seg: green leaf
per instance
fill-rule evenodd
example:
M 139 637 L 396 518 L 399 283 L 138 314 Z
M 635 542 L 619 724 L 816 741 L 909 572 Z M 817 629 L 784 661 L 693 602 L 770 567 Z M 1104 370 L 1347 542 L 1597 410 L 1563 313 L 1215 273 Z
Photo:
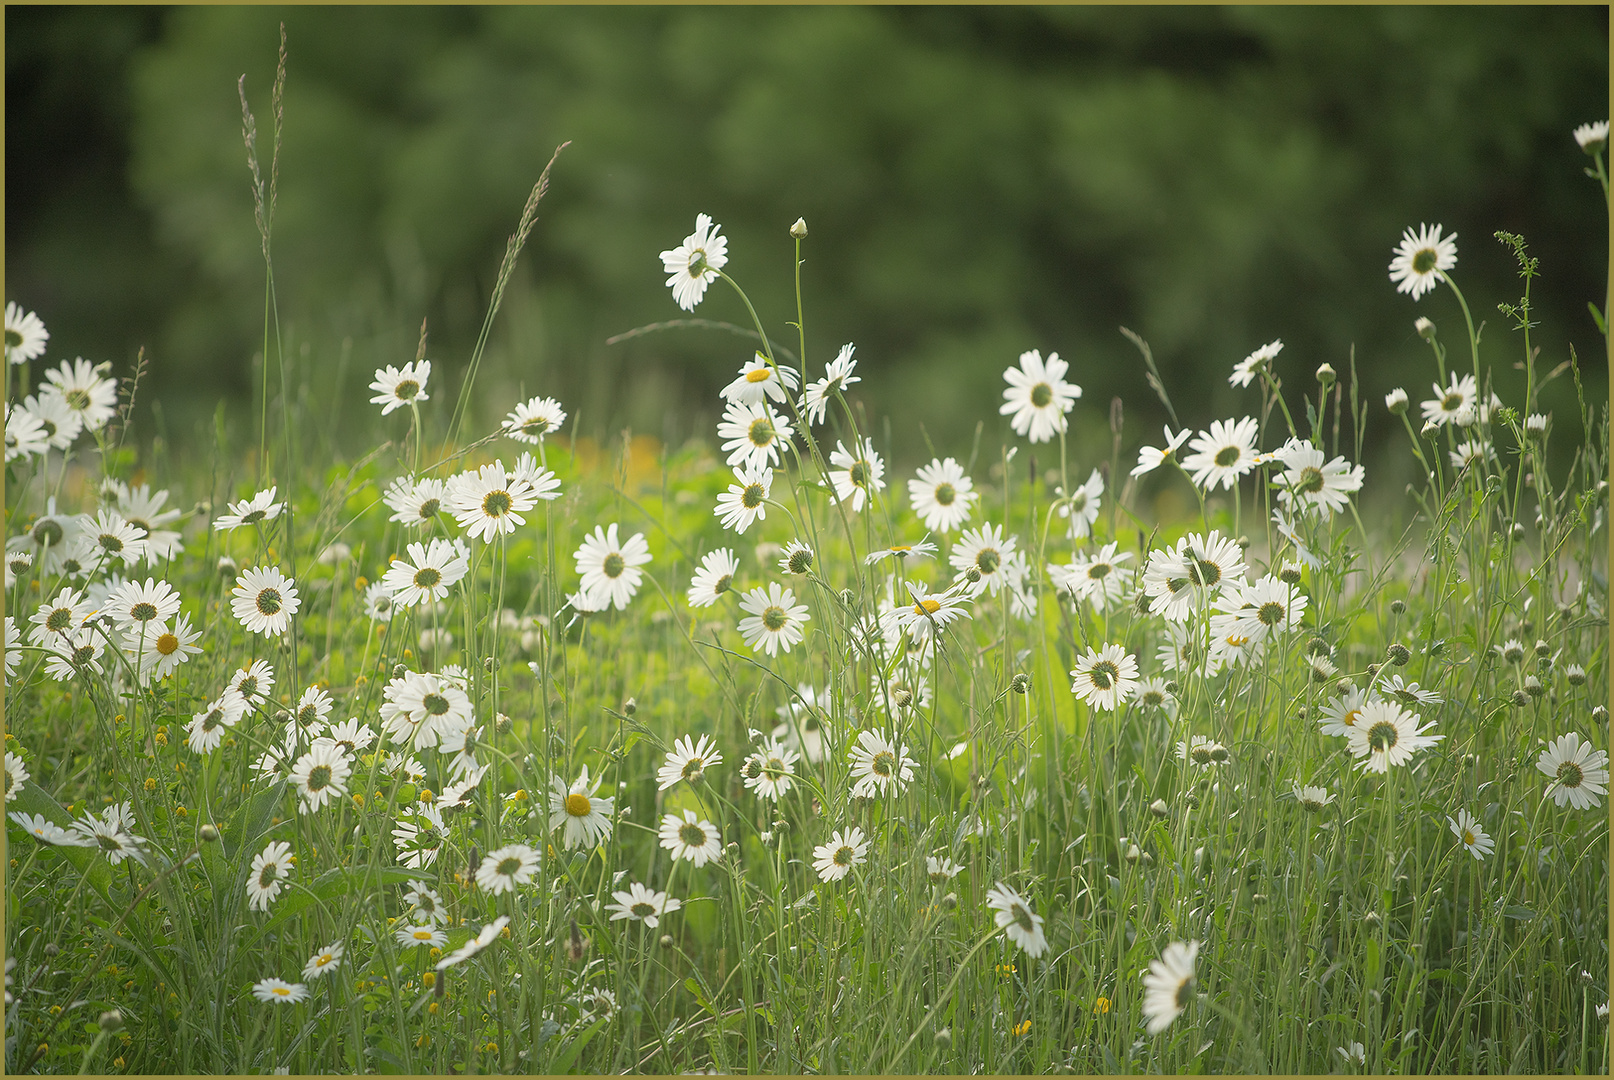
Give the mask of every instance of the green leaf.
M 1502 913 L 1504 917 L 1522 921 L 1527 921 L 1535 918 L 1536 914 L 1534 910 L 1518 905 L 1509 905 L 1503 909 Z
M 1594 302 L 1588 302 L 1588 309 L 1600 333 L 1607 337 L 1608 331 L 1606 319 Z
M 289 919 L 317 903 L 329 902 L 350 891 L 368 891 L 378 886 L 388 886 L 414 881 L 430 881 L 434 878 L 419 871 L 400 867 L 366 868 L 358 870 L 335 868 L 322 874 L 306 887 L 293 889 L 275 905 L 274 913 L 259 929 L 253 941 L 284 924 Z
M 590 1041 L 608 1022 L 608 1018 L 602 1017 L 595 1022 L 568 1043 L 563 1052 L 549 1063 L 545 1071 L 558 1074 L 568 1073 Z

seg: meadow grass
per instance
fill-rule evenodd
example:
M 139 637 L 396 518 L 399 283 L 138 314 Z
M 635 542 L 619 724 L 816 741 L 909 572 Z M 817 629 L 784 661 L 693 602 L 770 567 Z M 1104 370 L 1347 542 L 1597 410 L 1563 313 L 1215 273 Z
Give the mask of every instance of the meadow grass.
M 711 438 L 669 449 L 628 433 L 607 445 L 535 420 L 564 410 L 535 400 L 501 427 L 474 387 L 487 327 L 456 394 L 416 362 L 378 375 L 369 450 L 320 462 L 308 451 L 328 412 L 303 392 L 297 351 L 280 342 L 272 288 L 273 185 L 253 162 L 269 279 L 259 426 L 177 454 L 174 475 L 156 475 L 127 418 L 135 381 L 69 371 L 54 384 L 87 433 L 50 449 L 24 416 L 33 359 L 7 366 L 7 1071 L 212 1072 L 1607 1072 L 1608 909 L 1607 740 L 1607 409 L 1576 394 L 1585 444 L 1554 458 L 1536 394 L 1575 363 L 1540 372 L 1528 341 L 1532 262 L 1514 237 L 1525 295 L 1482 346 L 1470 318 L 1453 351 L 1423 322 L 1434 419 L 1346 373 L 1285 371 L 1279 345 L 1240 364 L 1251 416 L 1147 454 L 1114 412 L 1108 460 L 1086 460 L 1069 440 L 1067 368 L 1031 353 L 1007 373 L 1005 424 L 914 475 L 885 462 L 856 403 L 854 354 L 811 342 L 805 308 L 755 317 L 756 358 L 730 388 L 741 476 Z M 711 287 L 745 297 L 714 226 L 662 255 L 686 311 Z M 1420 462 L 1409 491 L 1357 503 L 1366 430 Z M 1438 231 L 1410 237 L 1404 286 L 1459 301 Z M 1491 399 L 1489 371 L 1520 357 L 1528 375 L 1523 401 Z M 1167 484 L 1193 493 L 1191 518 L 1154 521 L 1147 495 Z M 507 252 L 487 326 L 543 196 L 540 181 Z M 179 609 L 141 623 L 132 607 L 167 603 L 144 579 L 171 585 Z M 745 393 L 795 375 L 799 387 L 746 412 Z M 1134 340 L 1168 411 L 1202 389 L 1165 387 Z M 406 605 L 407 586 L 442 579 L 443 597 Z M 733 556 L 695 589 L 691 578 L 717 550 Z M 794 436 L 755 446 L 759 417 Z M 1404 531 L 1382 524 L 1399 501 L 1412 517 Z M 791 228 L 798 272 L 807 230 Z

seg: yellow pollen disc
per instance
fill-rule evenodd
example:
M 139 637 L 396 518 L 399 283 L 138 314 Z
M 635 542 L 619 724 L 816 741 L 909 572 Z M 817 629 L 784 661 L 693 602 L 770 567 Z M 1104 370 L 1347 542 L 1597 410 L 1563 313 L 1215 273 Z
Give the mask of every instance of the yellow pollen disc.
M 941 609 L 941 605 L 938 601 L 931 599 L 925 599 L 916 603 L 914 609 L 915 613 L 921 615 L 928 614 L 933 614 Z
M 591 804 L 587 796 L 581 793 L 572 793 L 565 799 L 565 808 L 568 814 L 579 817 L 588 815 L 591 810 Z
M 758 383 L 767 381 L 772 375 L 771 371 L 766 367 L 762 367 L 747 372 L 745 376 L 747 382 L 752 383 Z
M 1471 846 L 1477 843 L 1477 839 L 1472 831 L 1465 830 L 1463 837 L 1463 842 L 1467 845 Z

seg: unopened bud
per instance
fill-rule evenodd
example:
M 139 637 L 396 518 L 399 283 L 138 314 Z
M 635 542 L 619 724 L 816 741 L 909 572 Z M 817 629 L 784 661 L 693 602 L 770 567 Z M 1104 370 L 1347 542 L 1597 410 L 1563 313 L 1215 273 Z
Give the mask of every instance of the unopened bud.
M 1378 913 L 1374 912 L 1368 912 L 1363 917 L 1364 924 L 1370 927 L 1374 927 L 1379 926 L 1382 920 Z
M 220 577 L 227 578 L 235 577 L 239 571 L 238 565 L 234 559 L 226 555 L 219 558 L 217 565 L 217 571 Z
M 198 833 L 201 840 L 205 842 L 213 842 L 219 840 L 219 831 L 212 823 L 205 823 L 200 826 Z
M 1415 329 L 1419 336 L 1428 342 L 1434 339 L 1436 332 L 1435 324 L 1429 319 L 1425 317 L 1419 317 L 1415 322 Z
M 1129 845 L 1124 857 L 1130 863 L 1137 863 L 1142 857 L 1142 853 L 1140 848 L 1135 842 Z
M 1550 656 L 1552 650 L 1548 642 L 1539 638 L 1534 645 L 1534 651 L 1537 658 Z
M 913 695 L 908 689 L 900 687 L 893 692 L 892 697 L 893 703 L 900 709 L 905 709 L 910 705 L 913 699 Z
M 635 716 L 637 709 L 636 698 L 630 697 L 623 703 L 622 710 L 624 715 L 630 717 Z
M 1600 705 L 1593 708 L 1591 712 L 1591 718 L 1594 723 L 1605 725 L 1608 723 L 1608 711 L 1606 707 Z
M 391 675 L 393 680 L 404 678 L 409 669 L 402 662 L 394 665 Z
M 1587 678 L 1585 671 L 1578 666 L 1572 666 L 1566 670 L 1565 676 L 1570 685 L 1578 687 L 1586 684 Z
M 122 1028 L 124 1024 L 124 1017 L 118 1009 L 111 1009 L 100 1014 L 98 1022 L 101 1030 L 111 1032 Z
M 1515 690 L 1511 697 L 1512 703 L 1517 707 L 1521 708 L 1529 705 L 1530 701 L 1530 696 L 1523 690 Z
M 1404 667 L 1410 662 L 1411 652 L 1404 644 L 1397 642 L 1390 645 L 1387 650 L 1387 657 L 1390 663 L 1399 667 Z
M 1302 569 L 1298 564 L 1291 562 L 1286 562 L 1279 572 L 1279 577 L 1282 582 L 1292 585 L 1298 585 L 1302 578 Z
M 1029 675 L 1022 673 L 1016 673 L 1011 681 L 1011 688 L 1015 693 L 1023 695 L 1029 691 L 1030 681 Z
M 981 579 L 982 575 L 980 569 L 976 566 L 971 565 L 966 571 L 964 576 L 967 581 L 972 584 L 978 583 Z
M 1398 416 L 1404 415 L 1408 409 L 1408 395 L 1404 389 L 1397 388 L 1385 396 L 1386 409 L 1393 415 Z
M 1399 616 L 1405 614 L 1407 610 L 1407 606 L 1405 602 L 1399 599 L 1391 601 L 1390 608 L 1392 614 Z
M 1169 808 L 1166 802 L 1162 799 L 1158 799 L 1149 805 L 1149 811 L 1157 817 L 1164 819 L 1169 815 Z
M 808 237 L 808 228 L 804 218 L 800 217 L 791 225 L 789 232 L 792 237 L 799 240 Z
M 740 853 L 740 845 L 736 842 L 731 841 L 725 848 L 725 854 L 728 859 L 737 859 Z
M 953 912 L 958 907 L 959 901 L 957 894 L 953 892 L 948 892 L 942 899 L 941 904 L 944 910 L 948 912 Z
M 662 934 L 659 939 L 659 944 L 661 948 L 666 949 L 672 948 L 674 944 L 674 939 L 668 934 Z
M 503 713 L 496 714 L 495 727 L 496 731 L 502 734 L 510 732 L 513 727 L 513 721 L 509 716 Z
M 1325 390 L 1333 385 L 1337 378 L 1337 374 L 1330 364 L 1325 362 L 1316 369 L 1316 378 L 1319 383 Z
M 1378 663 L 1370 663 L 1366 668 L 1366 674 L 1370 680 L 1377 675 L 1382 665 Z
M 949 1029 L 944 1028 L 936 1031 L 933 1036 L 933 1041 L 935 1048 L 939 1051 L 945 1051 L 951 1048 L 953 1040 Z

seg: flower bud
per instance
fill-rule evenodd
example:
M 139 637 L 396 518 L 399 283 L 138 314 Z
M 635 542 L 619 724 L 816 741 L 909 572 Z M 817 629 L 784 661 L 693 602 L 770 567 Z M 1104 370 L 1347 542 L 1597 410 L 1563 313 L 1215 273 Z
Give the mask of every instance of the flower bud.
M 1608 721 L 1608 711 L 1606 707 L 1600 705 L 1593 708 L 1591 712 L 1591 719 L 1595 723 L 1606 725 Z
M 1408 394 L 1403 388 L 1396 388 L 1386 395 L 1385 400 L 1386 407 L 1391 414 L 1397 416 L 1405 415 L 1408 408 Z
M 1331 387 L 1337 379 L 1337 373 L 1331 365 L 1325 362 L 1316 369 L 1315 377 L 1319 383 L 1325 390 Z
M 1302 570 L 1299 564 L 1292 562 L 1286 562 L 1280 570 L 1279 575 L 1280 580 L 1286 584 L 1295 585 L 1299 584 L 1302 578 Z
M 981 579 L 982 575 L 980 569 L 976 566 L 972 565 L 965 572 L 965 579 L 971 584 L 977 584 Z
M 1405 614 L 1407 610 L 1407 606 L 1405 602 L 1399 599 L 1391 601 L 1390 607 L 1391 613 L 1398 616 Z
M 513 727 L 513 721 L 509 716 L 501 712 L 496 714 L 495 727 L 496 731 L 502 734 L 510 732 Z
M 1529 705 L 1530 701 L 1529 695 L 1523 690 L 1515 690 L 1511 696 L 1511 700 L 1514 705 L 1521 708 Z
M 226 555 L 220 557 L 217 564 L 217 572 L 221 578 L 233 578 L 238 574 L 239 570 L 237 562 L 230 556 Z
M 124 1024 L 124 1018 L 121 1012 L 115 1008 L 101 1013 L 98 1022 L 101 1030 L 109 1032 L 122 1028 Z
M 1141 850 L 1135 842 L 1128 846 L 1125 856 L 1126 861 L 1134 864 L 1141 860 L 1142 854 Z
M 394 665 L 391 675 L 393 680 L 404 678 L 408 671 L 407 665 L 400 663 Z
M 1587 681 L 1585 670 L 1578 665 L 1571 665 L 1565 669 L 1565 677 L 1569 684 L 1577 687 L 1585 685 Z
M 941 904 L 944 910 L 948 912 L 953 912 L 958 907 L 959 901 L 957 894 L 953 892 L 948 892 L 942 899 Z
M 791 225 L 789 232 L 792 237 L 799 240 L 808 237 L 808 228 L 804 218 L 800 217 Z
M 673 938 L 667 934 L 662 934 L 659 939 L 659 944 L 661 948 L 666 949 L 672 948 L 674 944 Z
M 1013 678 L 1011 682 L 1011 688 L 1013 692 L 1023 695 L 1029 691 L 1030 681 L 1029 675 L 1022 673 L 1017 673 Z
M 1410 662 L 1411 652 L 1404 644 L 1397 642 L 1390 645 L 1387 650 L 1387 657 L 1390 663 L 1399 667 L 1404 667 Z
M 212 823 L 205 823 L 199 827 L 198 835 L 203 842 L 213 842 L 219 840 L 219 831 Z
M 1433 341 L 1436 333 L 1436 328 L 1434 323 L 1429 319 L 1425 317 L 1419 317 L 1415 322 L 1415 330 L 1421 338 L 1427 341 Z
M 1150 812 L 1155 816 L 1162 819 L 1168 817 L 1169 813 L 1169 808 L 1166 802 L 1162 799 L 1158 799 L 1149 805 Z

